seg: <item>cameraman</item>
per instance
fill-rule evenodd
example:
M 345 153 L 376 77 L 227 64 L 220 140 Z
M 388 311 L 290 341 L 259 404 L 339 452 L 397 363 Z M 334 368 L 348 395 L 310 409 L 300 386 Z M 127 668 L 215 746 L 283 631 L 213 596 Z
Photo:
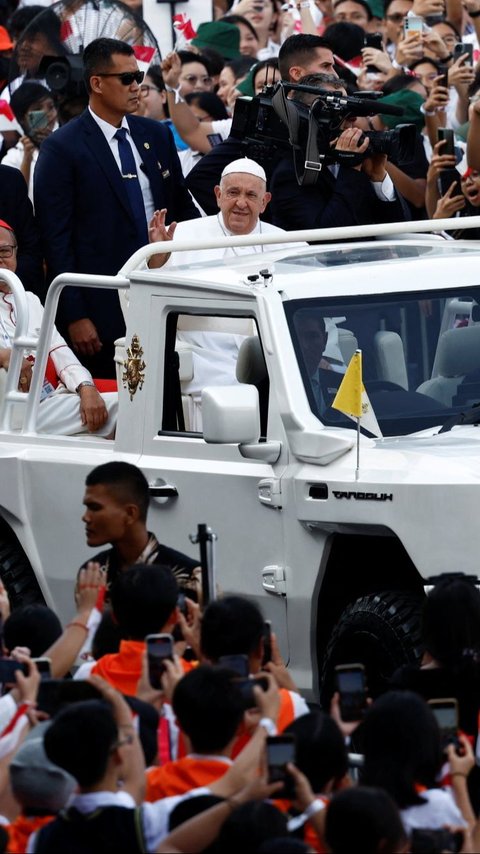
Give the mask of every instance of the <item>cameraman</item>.
M 293 153 L 283 158 L 274 170 L 271 181 L 272 203 L 272 219 L 275 224 L 287 230 L 343 226 L 384 222 L 404 221 L 410 219 L 406 203 L 398 194 L 386 170 L 387 156 L 382 154 L 372 154 L 363 157 L 369 146 L 369 137 L 362 138 L 364 132 L 356 125 L 357 117 L 349 116 L 338 122 L 338 136 L 329 143 L 335 155 L 334 162 L 324 165 L 319 174 L 316 184 L 312 186 L 299 186 L 296 178 Z M 347 95 L 344 82 L 333 76 L 324 74 L 311 74 L 301 78 L 299 83 L 337 92 L 343 96 Z M 294 90 L 292 98 L 310 106 L 318 99 L 316 95 Z M 347 165 L 350 154 L 352 165 Z

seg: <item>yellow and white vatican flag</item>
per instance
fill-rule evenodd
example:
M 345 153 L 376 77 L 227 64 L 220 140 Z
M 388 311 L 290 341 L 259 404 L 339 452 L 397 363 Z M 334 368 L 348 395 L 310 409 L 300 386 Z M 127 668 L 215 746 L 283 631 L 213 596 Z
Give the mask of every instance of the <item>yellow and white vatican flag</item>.
M 356 421 L 357 425 L 357 478 L 359 467 L 359 432 L 362 427 L 375 436 L 382 437 L 382 433 L 380 429 L 373 409 L 363 384 L 362 375 L 362 350 L 357 350 L 352 357 L 331 406 Z

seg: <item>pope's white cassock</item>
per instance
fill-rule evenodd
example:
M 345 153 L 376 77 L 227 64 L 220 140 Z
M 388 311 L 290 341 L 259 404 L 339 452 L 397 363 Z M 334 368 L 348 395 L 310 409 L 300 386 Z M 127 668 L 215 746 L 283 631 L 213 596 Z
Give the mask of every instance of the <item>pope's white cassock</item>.
M 88 432 L 86 426 L 82 424 L 80 412 L 80 398 L 75 390 L 81 382 L 92 381 L 91 374 L 80 362 L 63 338 L 54 327 L 49 355 L 57 376 L 58 384 L 55 388 L 51 382 L 45 379 L 38 411 L 37 424 L 37 432 L 70 435 Z M 0 348 L 10 348 L 15 334 L 16 324 L 15 301 L 12 293 L 0 293 Z M 43 316 L 43 308 L 37 296 L 27 290 L 26 294 L 29 314 L 28 335 L 34 337 L 38 336 Z M 118 407 L 118 394 L 105 392 L 102 396 L 108 411 L 108 421 L 92 435 L 107 436 L 111 434 L 116 422 Z M 12 426 L 15 430 L 21 427 L 26 406 L 19 404 L 13 407 Z M 6 381 L 6 371 L 0 368 L 0 399 L 3 399 Z M 27 351 L 24 356 L 34 358 L 35 354 Z
M 202 318 L 183 315 L 179 317 L 177 332 L 177 348 L 191 350 L 193 363 L 193 378 L 181 382 L 184 407 L 188 407 L 187 416 L 191 430 L 201 431 L 201 394 L 204 387 L 236 384 L 236 366 L 239 348 L 246 337 L 256 334 L 255 324 L 251 319 Z M 259 246 L 247 246 L 174 252 L 162 269 L 187 265 L 192 276 L 197 268 L 203 268 L 210 263 L 225 260 L 226 264 L 235 257 L 264 253 L 307 246 L 303 243 L 281 243 Z M 214 240 L 224 237 L 235 236 L 226 228 L 221 211 L 216 215 L 178 223 L 175 232 L 174 240 Z M 248 235 L 254 237 L 276 233 L 285 234 L 284 230 L 268 223 L 258 220 L 256 226 Z

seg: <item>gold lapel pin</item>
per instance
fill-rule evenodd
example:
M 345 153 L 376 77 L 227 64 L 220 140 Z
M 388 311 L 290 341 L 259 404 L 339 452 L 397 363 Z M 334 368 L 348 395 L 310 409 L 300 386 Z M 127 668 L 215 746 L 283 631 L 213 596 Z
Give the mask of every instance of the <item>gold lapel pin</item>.
M 150 149 L 150 144 L 147 142 L 144 143 L 144 148 L 148 150 Z

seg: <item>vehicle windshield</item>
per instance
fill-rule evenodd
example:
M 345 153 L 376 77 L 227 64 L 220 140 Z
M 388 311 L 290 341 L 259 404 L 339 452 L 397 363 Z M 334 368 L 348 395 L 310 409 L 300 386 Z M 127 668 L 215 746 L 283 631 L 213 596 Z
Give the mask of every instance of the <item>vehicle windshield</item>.
M 304 299 L 285 302 L 285 309 L 301 373 L 312 411 L 327 425 L 356 428 L 353 421 L 330 406 L 350 360 L 357 347 L 362 350 L 363 380 L 370 401 L 384 436 L 405 435 L 444 424 L 454 416 L 480 402 L 480 286 L 384 296 L 341 299 Z

